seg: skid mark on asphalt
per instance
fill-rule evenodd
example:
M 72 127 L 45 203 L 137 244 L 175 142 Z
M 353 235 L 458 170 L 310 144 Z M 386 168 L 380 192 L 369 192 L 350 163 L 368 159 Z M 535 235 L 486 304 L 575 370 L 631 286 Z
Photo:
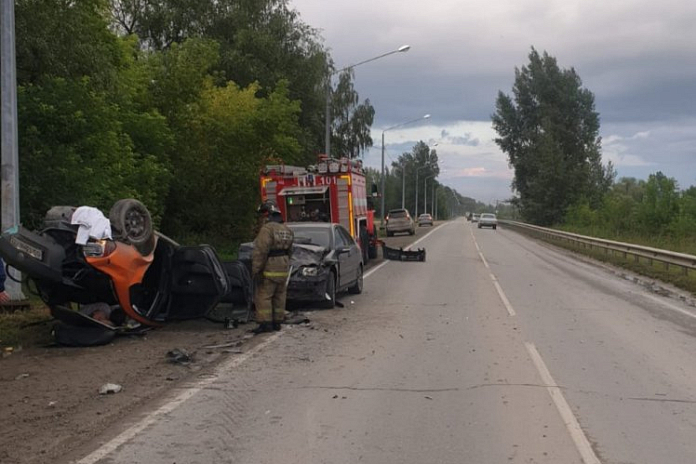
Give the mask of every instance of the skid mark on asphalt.
M 516 316 L 516 313 L 499 283 L 495 275 L 491 271 L 489 275 L 494 286 L 510 317 Z M 477 242 L 472 228 L 470 227 L 469 229 L 476 248 L 479 256 L 481 259 L 485 267 L 490 271 L 490 267 L 481 250 Z

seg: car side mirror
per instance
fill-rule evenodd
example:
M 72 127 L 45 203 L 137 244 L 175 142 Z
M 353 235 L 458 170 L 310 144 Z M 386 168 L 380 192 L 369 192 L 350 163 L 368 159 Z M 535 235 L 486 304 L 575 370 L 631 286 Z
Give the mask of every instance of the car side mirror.
M 351 251 L 350 247 L 339 247 L 338 249 L 337 247 L 336 253 L 339 255 L 343 254 L 348 253 Z

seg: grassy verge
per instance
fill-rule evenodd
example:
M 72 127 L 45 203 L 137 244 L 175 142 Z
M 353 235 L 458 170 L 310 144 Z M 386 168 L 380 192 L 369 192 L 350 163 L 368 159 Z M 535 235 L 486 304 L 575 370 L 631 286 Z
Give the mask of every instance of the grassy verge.
M 15 350 L 24 347 L 46 344 L 52 342 L 51 331 L 51 316 L 48 308 L 42 305 L 37 305 L 23 311 L 17 311 L 13 313 L 0 313 L 0 347 L 4 349 L 6 347 L 11 347 Z
M 620 234 L 594 227 L 587 227 L 567 226 L 557 226 L 558 230 L 599 238 L 627 243 L 689 254 L 696 255 L 696 234 L 690 237 L 675 238 L 668 235 L 654 236 L 647 236 L 631 234 Z

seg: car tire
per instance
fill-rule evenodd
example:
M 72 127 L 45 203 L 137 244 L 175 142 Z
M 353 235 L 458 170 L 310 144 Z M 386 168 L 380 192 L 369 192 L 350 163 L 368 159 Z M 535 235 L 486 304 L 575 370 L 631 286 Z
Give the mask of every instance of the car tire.
M 133 199 L 121 199 L 114 204 L 109 213 L 109 218 L 112 227 L 116 233 L 116 238 L 124 241 L 133 245 L 145 245 L 152 241 L 154 231 L 151 216 L 148 210 L 140 201 Z
M 325 296 L 328 295 L 330 299 L 323 299 L 320 305 L 321 309 L 334 309 L 336 301 L 336 273 L 333 271 L 331 271 L 327 279 L 326 283 Z
M 387 231 L 387 237 L 393 237 L 394 235 L 394 233 L 392 232 Z
M 478 227 L 480 229 L 483 227 L 479 224 Z
M 494 231 L 495 230 L 497 229 L 497 225 L 493 225 L 492 227 Z
M 371 259 L 376 259 L 378 256 L 377 246 L 373 244 L 370 244 L 368 248 L 368 258 Z
M 409 235 L 413 236 L 414 234 L 415 236 L 415 228 L 413 229 L 410 231 L 409 230 Z
M 363 273 L 363 266 L 359 266 L 357 277 L 356 281 L 354 285 L 348 289 L 349 293 L 354 294 L 361 294 L 363 290 L 363 280 L 364 282 Z

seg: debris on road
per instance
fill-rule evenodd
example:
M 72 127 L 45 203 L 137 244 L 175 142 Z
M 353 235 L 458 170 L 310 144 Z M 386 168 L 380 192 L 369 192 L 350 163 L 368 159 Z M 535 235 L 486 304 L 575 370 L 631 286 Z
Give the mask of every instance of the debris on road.
M 388 247 L 386 244 L 383 244 L 383 256 L 385 259 L 399 261 L 414 261 L 425 262 L 426 258 L 426 251 L 424 248 L 420 248 L 417 250 L 405 250 L 402 248 L 397 249 Z
M 100 395 L 115 394 L 121 392 L 123 388 L 121 385 L 112 383 L 106 383 L 100 387 L 99 392 Z
M 16 381 L 19 380 L 26 378 L 28 378 L 30 375 L 27 373 L 24 373 L 17 375 L 15 378 Z
M 170 363 L 176 364 L 180 364 L 185 365 L 192 361 L 192 357 L 186 350 L 178 348 L 173 349 L 167 352 L 166 356 L 169 360 Z
M 425 396 L 424 398 L 429 400 L 433 400 L 434 399 L 430 396 Z

